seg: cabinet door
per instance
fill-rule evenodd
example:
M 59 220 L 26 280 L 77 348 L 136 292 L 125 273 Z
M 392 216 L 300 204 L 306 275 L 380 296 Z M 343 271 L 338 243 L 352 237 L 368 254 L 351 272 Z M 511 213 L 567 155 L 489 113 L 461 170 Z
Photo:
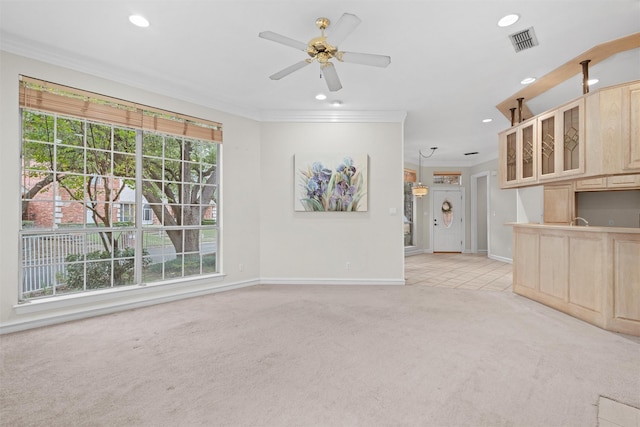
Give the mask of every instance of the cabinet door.
M 511 129 L 500 134 L 499 145 L 500 151 L 499 155 L 500 161 L 499 176 L 500 188 L 506 188 L 517 185 L 517 134 L 516 129 Z
M 562 150 L 561 154 L 562 162 L 562 167 L 561 174 L 575 174 L 584 172 L 584 122 L 583 118 L 584 114 L 584 102 L 581 98 L 580 100 L 560 109 L 558 112 L 562 134 Z
M 640 82 L 623 88 L 622 97 L 622 102 L 623 136 L 622 140 L 623 158 L 623 170 L 640 170 Z
M 535 120 L 519 127 L 517 131 L 518 141 L 517 139 L 518 151 L 518 183 L 526 183 L 530 181 L 536 181 L 537 177 L 536 137 L 537 122 Z
M 584 173 L 584 99 L 582 98 L 556 110 L 540 116 L 537 123 L 538 133 L 537 137 L 538 177 L 542 180 L 562 177 Z
M 574 216 L 575 206 L 575 194 L 572 184 L 555 184 L 553 185 L 545 185 L 543 190 L 544 210 L 544 223 L 568 225 L 572 220 Z
M 500 160 L 501 164 L 500 173 L 500 186 L 503 188 L 513 187 L 530 182 L 535 182 L 537 178 L 536 135 L 537 122 L 533 120 L 517 126 L 500 134 Z
M 537 152 L 539 173 L 539 177 L 542 179 L 556 176 L 556 147 L 556 116 L 555 111 L 547 114 L 543 115 L 538 118 L 538 137 Z

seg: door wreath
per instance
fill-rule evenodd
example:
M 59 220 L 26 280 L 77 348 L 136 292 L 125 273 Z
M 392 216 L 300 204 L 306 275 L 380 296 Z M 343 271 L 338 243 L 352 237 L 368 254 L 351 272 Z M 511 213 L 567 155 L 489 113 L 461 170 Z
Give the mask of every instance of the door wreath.
M 449 200 L 445 199 L 441 206 L 442 216 L 442 220 L 446 228 L 450 228 L 452 224 L 453 220 L 453 210 L 451 202 Z

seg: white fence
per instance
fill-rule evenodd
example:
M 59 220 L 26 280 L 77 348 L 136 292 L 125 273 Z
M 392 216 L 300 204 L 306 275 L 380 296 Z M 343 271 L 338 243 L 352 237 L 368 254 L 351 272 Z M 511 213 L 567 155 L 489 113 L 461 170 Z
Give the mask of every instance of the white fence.
M 65 261 L 68 255 L 79 255 L 105 249 L 98 233 L 79 233 L 36 235 L 22 235 L 22 293 L 28 293 L 51 287 L 56 283 L 57 278 L 64 277 L 65 269 Z M 125 248 L 133 244 L 132 237 L 127 232 L 121 232 L 118 237 L 118 247 Z

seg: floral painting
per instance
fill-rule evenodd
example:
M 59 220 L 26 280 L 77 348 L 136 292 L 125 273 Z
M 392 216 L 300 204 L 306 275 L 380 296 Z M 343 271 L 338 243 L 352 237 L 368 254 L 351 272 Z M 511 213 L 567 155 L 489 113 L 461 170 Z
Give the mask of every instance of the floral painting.
M 295 211 L 327 211 L 346 212 L 367 211 L 367 154 L 296 154 L 294 159 L 295 179 Z

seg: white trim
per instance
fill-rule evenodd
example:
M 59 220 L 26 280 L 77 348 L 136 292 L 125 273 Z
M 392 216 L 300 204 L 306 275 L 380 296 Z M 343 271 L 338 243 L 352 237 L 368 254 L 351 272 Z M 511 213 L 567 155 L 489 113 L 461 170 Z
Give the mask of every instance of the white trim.
M 211 275 L 211 276 L 188 280 L 166 282 L 162 282 L 140 285 L 135 285 L 102 289 L 85 292 L 80 292 L 30 300 L 14 305 L 13 308 L 18 315 L 36 313 L 46 311 L 71 308 L 75 306 L 108 302 L 113 299 L 126 297 L 129 298 L 145 295 L 152 289 L 166 291 L 178 290 L 178 294 L 183 293 L 183 288 L 206 285 L 207 286 L 213 281 L 220 281 L 224 279 L 225 275 L 221 274 Z
M 257 285 L 350 285 L 401 286 L 405 285 L 405 279 L 340 279 L 336 278 L 324 279 L 292 278 L 264 278 L 210 286 L 205 288 L 190 286 L 186 287 L 184 282 L 178 283 L 138 286 L 100 291 L 83 294 L 77 294 L 32 301 L 13 306 L 17 315 L 39 314 L 43 316 L 35 319 L 16 320 L 0 325 L 0 335 L 10 333 L 108 314 L 164 303 Z M 169 295 L 148 296 L 145 300 L 129 301 L 115 301 L 114 298 L 142 296 L 151 287 L 161 288 L 178 291 Z M 77 310 L 61 314 L 49 313 L 56 310 L 73 310 Z M 211 282 L 211 278 L 198 281 L 197 285 L 207 281 Z M 86 304 L 94 304 L 94 307 L 86 307 Z M 222 276 L 213 279 L 224 279 Z
M 505 262 L 511 264 L 513 263 L 513 260 L 509 258 L 504 257 L 490 254 L 489 256 L 488 254 L 488 258 L 499 261 Z
M 48 326 L 65 322 L 98 316 L 138 308 L 200 296 L 229 290 L 258 285 L 260 283 L 256 280 L 247 281 L 217 286 L 204 289 L 185 289 L 181 292 L 166 296 L 151 297 L 141 301 L 116 303 L 112 305 L 85 309 L 76 312 L 57 315 L 53 314 L 46 317 L 37 319 L 11 322 L 0 325 L 0 335 L 39 327 Z M 19 307 L 25 307 L 31 304 L 24 304 Z
M 276 285 L 280 284 L 285 285 L 386 285 L 405 285 L 405 279 L 347 279 L 335 278 L 319 279 L 297 278 L 263 278 L 259 281 L 261 285 Z
M 405 257 L 408 256 L 416 255 L 424 253 L 424 250 L 416 246 L 407 246 L 409 247 L 405 247 L 404 252 Z

